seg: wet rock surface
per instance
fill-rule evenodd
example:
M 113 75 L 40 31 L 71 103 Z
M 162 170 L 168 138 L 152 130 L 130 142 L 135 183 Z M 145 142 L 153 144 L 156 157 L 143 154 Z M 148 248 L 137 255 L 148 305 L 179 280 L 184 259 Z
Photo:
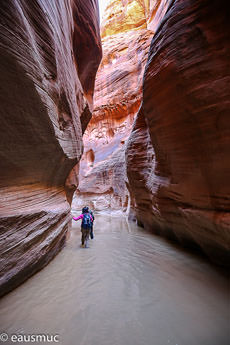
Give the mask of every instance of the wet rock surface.
M 71 170 L 79 161 L 83 150 L 82 141 L 82 123 L 89 121 L 88 109 L 92 109 L 92 99 L 96 70 L 101 58 L 101 51 L 97 7 L 97 1 L 46 1 L 38 0 L 26 2 L 6 0 L 1 2 L 0 12 L 1 30 L 0 36 L 1 102 L 0 114 L 1 122 L 0 145 L 1 174 L 0 183 L 1 202 L 0 219 L 0 261 L 1 267 L 0 286 L 2 295 L 15 287 L 51 260 L 64 244 L 68 228 L 70 206 L 66 199 L 70 200 L 78 179 L 68 178 Z M 86 47 L 91 50 L 91 54 L 87 54 Z M 86 55 L 83 62 L 81 55 Z M 87 120 L 82 119 L 87 115 Z

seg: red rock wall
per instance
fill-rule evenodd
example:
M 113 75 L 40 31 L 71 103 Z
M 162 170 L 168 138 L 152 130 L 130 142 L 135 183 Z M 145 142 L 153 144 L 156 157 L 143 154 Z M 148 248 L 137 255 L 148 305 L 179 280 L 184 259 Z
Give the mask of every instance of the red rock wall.
M 70 206 L 66 199 L 70 201 L 77 180 L 71 170 L 79 161 L 83 150 L 82 141 L 82 123 L 84 128 L 89 120 L 95 76 L 101 56 L 101 49 L 99 31 L 97 1 L 80 1 L 60 0 L 50 1 L 36 0 L 32 1 L 12 0 L 2 0 L 0 8 L 1 30 L 0 35 L 1 103 L 0 114 L 1 122 L 0 145 L 0 168 L 1 172 L 0 183 L 0 258 L 1 270 L 0 281 L 1 295 L 9 291 L 45 265 L 64 245 L 70 217 Z
M 229 24 L 225 7 L 219 1 L 189 0 L 171 1 L 171 6 L 153 38 L 144 77 L 143 104 L 130 137 L 126 153 L 128 177 L 132 194 L 132 206 L 138 220 L 145 228 L 178 240 L 184 245 L 198 245 L 213 260 L 222 264 L 227 264 L 227 256 L 229 248 L 230 219 L 229 210 L 230 183 L 228 178 L 230 169 L 229 149 L 230 145 L 229 118 L 230 103 L 229 101 L 230 69 Z
M 103 58 L 96 77 L 94 110 L 92 119 L 90 122 L 84 135 L 84 154 L 81 161 L 79 180 L 80 181 L 73 202 L 73 208 L 81 209 L 86 204 L 92 208 L 98 210 L 102 210 L 109 209 L 127 211 L 129 194 L 126 185 L 125 144 L 130 132 L 134 118 L 137 112 L 141 102 L 142 92 L 142 81 L 144 69 L 147 59 L 148 50 L 152 36 L 152 32 L 145 29 L 138 25 L 139 16 L 136 23 L 135 15 L 132 19 L 133 23 L 131 30 L 127 31 L 126 22 L 126 18 L 124 15 L 123 22 L 118 21 L 116 26 L 114 19 L 112 23 L 105 21 L 106 28 L 109 30 L 109 35 L 103 38 L 102 42 L 103 48 Z M 126 14 L 128 3 L 123 5 L 121 0 L 117 1 L 112 1 L 106 12 L 106 17 L 115 16 L 117 8 L 121 6 L 124 14 Z M 142 18 L 146 21 L 144 13 Z M 104 26 L 101 31 L 104 32 Z
M 102 34 L 103 58 L 97 74 L 95 88 L 95 100 L 93 116 L 84 136 L 84 153 L 81 163 L 79 178 L 80 182 L 73 201 L 73 208 L 81 208 L 87 204 L 92 208 L 98 210 L 112 209 L 125 211 L 129 209 L 129 194 L 126 173 L 126 167 L 124 154 L 127 139 L 130 133 L 134 119 L 140 106 L 142 98 L 142 82 L 144 69 L 153 32 L 165 13 L 170 2 L 169 0 L 150 1 L 118 0 L 111 0 L 105 12 L 101 30 Z M 90 151 L 94 157 L 92 162 Z

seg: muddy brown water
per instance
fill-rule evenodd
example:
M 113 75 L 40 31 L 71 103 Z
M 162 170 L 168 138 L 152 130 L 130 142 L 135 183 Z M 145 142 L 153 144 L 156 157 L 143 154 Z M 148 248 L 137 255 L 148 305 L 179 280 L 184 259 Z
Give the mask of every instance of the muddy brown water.
M 80 248 L 80 222 L 74 222 L 70 237 L 65 248 L 49 265 L 18 288 L 0 300 L 0 332 L 6 332 L 10 336 L 14 334 L 58 334 L 59 344 L 68 345 L 223 345 L 229 344 L 229 286 L 226 276 L 200 257 L 182 251 L 163 239 L 147 233 L 133 223 L 129 223 L 125 217 L 116 217 L 97 215 L 95 225 L 95 239 L 90 241 L 90 249 Z M 14 344 L 9 340 L 4 344 Z M 31 341 L 25 344 L 35 343 Z

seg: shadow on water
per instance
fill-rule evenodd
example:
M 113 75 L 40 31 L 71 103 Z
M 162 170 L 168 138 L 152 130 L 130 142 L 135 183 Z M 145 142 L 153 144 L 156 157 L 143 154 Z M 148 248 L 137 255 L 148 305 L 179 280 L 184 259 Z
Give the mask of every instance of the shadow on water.
M 38 333 L 59 334 L 59 343 L 65 345 L 198 345 L 227 345 L 229 341 L 229 288 L 228 281 L 222 271 L 193 253 L 188 253 L 177 246 L 145 231 L 122 216 L 116 217 L 97 215 L 95 225 L 95 239 L 90 242 L 90 249 L 80 248 L 80 222 L 73 222 L 71 235 L 64 250 L 44 269 L 0 301 L 1 315 L 1 329 L 11 334 L 20 332 L 26 334 Z
M 138 226 L 136 222 L 134 221 L 128 221 L 128 219 L 126 219 L 128 225 L 126 226 L 132 227 L 132 223 L 134 228 L 138 227 L 141 232 L 154 237 L 163 243 L 164 243 L 172 247 L 177 251 L 185 254 L 185 255 L 193 257 L 195 260 L 198 259 L 205 262 L 209 265 L 220 274 L 221 274 L 227 279 L 229 279 L 229 262 L 227 262 L 225 267 L 218 264 L 214 262 L 211 262 L 210 259 L 204 252 L 199 245 L 194 242 L 188 242 L 187 244 L 183 243 L 183 244 L 178 241 L 178 239 L 174 238 L 175 237 L 169 238 L 165 237 L 157 233 L 154 233 L 150 230 L 146 229 L 142 226 Z

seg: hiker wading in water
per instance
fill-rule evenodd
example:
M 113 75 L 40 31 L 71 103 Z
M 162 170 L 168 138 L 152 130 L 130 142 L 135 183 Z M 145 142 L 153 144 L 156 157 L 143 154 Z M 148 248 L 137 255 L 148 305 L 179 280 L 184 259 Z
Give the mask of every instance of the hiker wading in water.
M 88 248 L 88 243 L 90 232 L 92 227 L 93 219 L 90 213 L 89 214 L 89 209 L 88 207 L 84 207 L 82 210 L 82 214 L 81 215 L 77 217 L 73 217 L 74 220 L 76 221 L 80 219 L 82 219 L 81 227 L 82 237 L 81 241 L 82 243 L 82 247 Z

